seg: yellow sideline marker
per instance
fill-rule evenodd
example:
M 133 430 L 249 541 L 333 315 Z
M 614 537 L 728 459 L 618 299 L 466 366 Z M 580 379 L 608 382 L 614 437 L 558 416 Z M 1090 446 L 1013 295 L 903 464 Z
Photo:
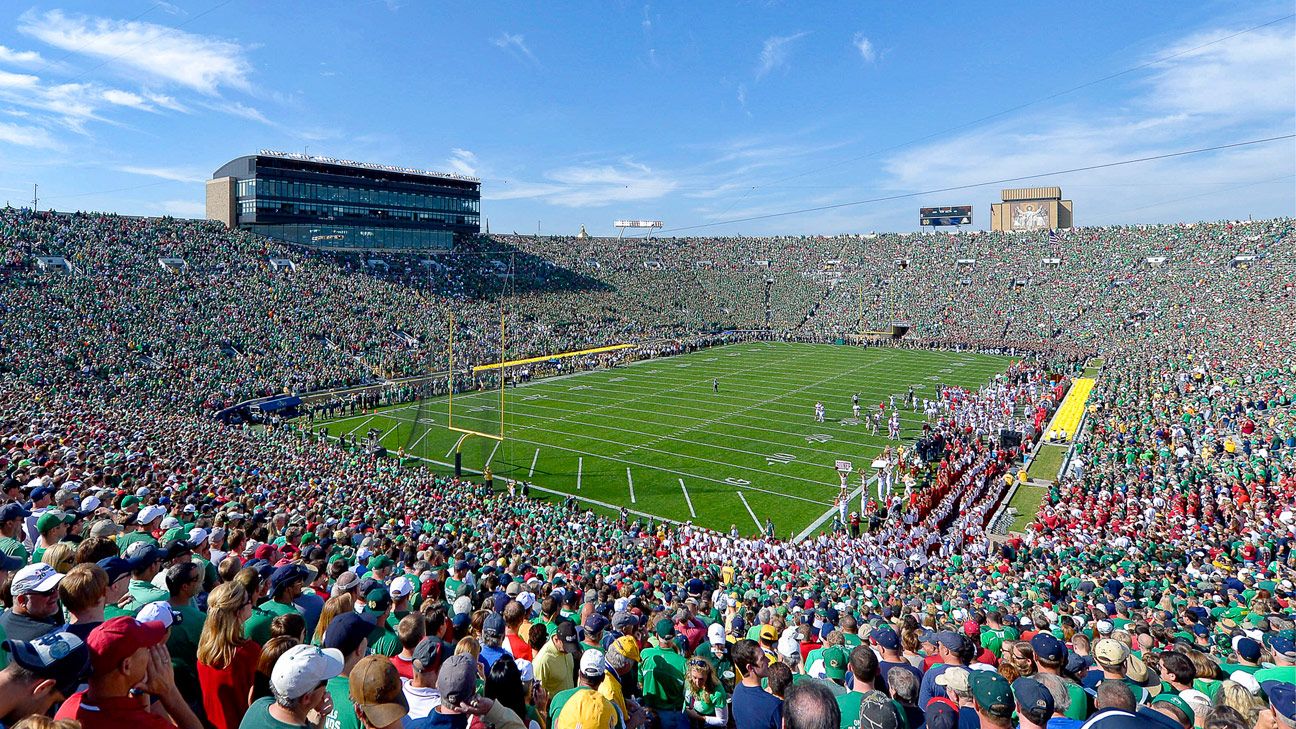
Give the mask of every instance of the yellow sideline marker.
M 552 360 L 619 350 L 633 347 L 633 344 L 618 344 L 589 349 L 573 351 L 528 358 L 474 366 L 472 370 L 474 374 L 484 371 Z

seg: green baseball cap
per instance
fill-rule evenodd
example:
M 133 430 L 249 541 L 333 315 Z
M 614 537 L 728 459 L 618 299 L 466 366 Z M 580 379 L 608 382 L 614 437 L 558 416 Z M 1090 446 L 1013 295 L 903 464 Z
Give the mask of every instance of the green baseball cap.
M 971 671 L 969 678 L 969 687 L 973 697 L 979 707 L 991 716 L 1004 719 L 1010 719 L 1015 709 L 1015 704 L 1010 684 L 1002 675 L 993 671 Z
M 662 618 L 656 623 L 654 631 L 657 636 L 663 639 L 672 637 L 675 632 L 674 624 L 669 618 Z
M 821 654 L 826 676 L 830 679 L 837 680 L 844 680 L 847 670 L 848 659 L 844 650 L 839 647 L 835 646 L 823 650 Z
M 1191 725 L 1195 724 L 1195 713 L 1189 704 L 1177 694 L 1164 693 L 1157 696 L 1150 701 L 1150 704 L 1165 703 L 1174 706 L 1186 714 L 1189 724 Z

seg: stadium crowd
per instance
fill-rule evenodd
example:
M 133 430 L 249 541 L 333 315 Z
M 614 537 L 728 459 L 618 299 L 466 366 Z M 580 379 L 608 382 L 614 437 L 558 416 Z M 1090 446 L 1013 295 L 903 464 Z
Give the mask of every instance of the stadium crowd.
M 294 272 L 273 272 L 271 242 L 201 224 L 87 215 L 60 217 L 6 209 L 0 215 L 5 256 L 0 394 L 0 633 L 0 723 L 5 726 L 386 727 L 589 729 L 804 728 L 1276 729 L 1296 726 L 1296 435 L 1292 404 L 1296 359 L 1292 221 L 1064 231 L 1054 242 L 988 234 L 955 236 L 943 253 L 910 237 L 698 239 L 584 249 L 558 239 L 488 238 L 467 242 L 465 256 L 376 275 L 361 260 L 293 252 Z M 863 534 L 837 530 L 794 544 L 671 524 L 615 520 L 381 460 L 283 428 L 225 428 L 204 412 L 252 395 L 364 382 L 419 371 L 428 344 L 441 341 L 451 307 L 475 356 L 488 357 L 497 278 L 483 259 L 514 260 L 519 297 L 532 318 L 518 351 L 542 353 L 617 337 L 680 340 L 722 330 L 775 326 L 782 336 L 838 337 L 859 329 L 859 283 L 907 256 L 872 308 L 880 318 L 888 296 L 925 344 L 1048 343 L 1096 351 L 1105 359 L 1072 470 L 1058 478 L 1046 506 L 1020 535 L 992 541 L 985 524 L 1019 472 L 1021 452 L 985 436 L 1056 406 L 1045 357 L 1024 359 L 978 392 L 943 388 L 923 438 L 940 442 L 939 456 L 893 517 Z M 65 255 L 77 270 L 68 277 L 36 272 L 31 254 Z M 920 473 L 903 445 L 893 463 L 898 480 Z M 1062 249 L 1066 266 L 1041 272 L 1038 260 Z M 952 256 L 977 259 L 962 287 Z M 1262 254 L 1246 268 L 1227 265 L 1242 250 Z M 1151 269 L 1136 262 L 1158 250 L 1172 260 Z M 188 271 L 166 271 L 157 258 L 184 258 Z M 684 345 L 650 344 L 659 355 Z

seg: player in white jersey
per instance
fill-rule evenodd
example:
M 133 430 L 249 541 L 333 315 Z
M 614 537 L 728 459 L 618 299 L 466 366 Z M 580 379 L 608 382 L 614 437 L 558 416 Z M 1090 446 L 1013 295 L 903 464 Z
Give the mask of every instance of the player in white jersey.
M 816 402 L 814 409 L 816 422 L 820 422 L 821 423 L 825 421 L 825 409 L 822 402 Z
M 860 417 L 860 406 L 857 401 L 852 404 L 852 414 L 854 419 L 858 420 Z

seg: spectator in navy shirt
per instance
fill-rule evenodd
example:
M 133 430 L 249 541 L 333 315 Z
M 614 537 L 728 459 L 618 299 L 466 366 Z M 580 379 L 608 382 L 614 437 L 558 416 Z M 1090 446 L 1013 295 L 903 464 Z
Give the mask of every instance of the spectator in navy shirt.
M 742 682 L 735 688 L 732 706 L 736 729 L 781 729 L 783 718 L 783 701 L 762 689 L 760 680 L 767 675 L 769 661 L 761 647 L 754 641 L 746 639 L 736 642 L 730 650 L 735 666 L 742 676 Z

